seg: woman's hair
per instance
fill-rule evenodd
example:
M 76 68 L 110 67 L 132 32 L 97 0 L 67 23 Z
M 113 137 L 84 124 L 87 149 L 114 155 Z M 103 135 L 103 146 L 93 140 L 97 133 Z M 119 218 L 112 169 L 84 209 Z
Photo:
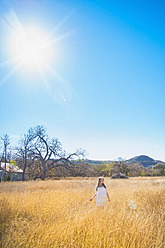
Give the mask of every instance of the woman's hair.
M 96 190 L 98 190 L 98 188 L 100 185 L 100 181 L 105 178 L 101 177 L 99 177 L 97 187 L 96 185 Z M 106 187 L 106 186 L 103 182 L 102 185 L 105 189 Z

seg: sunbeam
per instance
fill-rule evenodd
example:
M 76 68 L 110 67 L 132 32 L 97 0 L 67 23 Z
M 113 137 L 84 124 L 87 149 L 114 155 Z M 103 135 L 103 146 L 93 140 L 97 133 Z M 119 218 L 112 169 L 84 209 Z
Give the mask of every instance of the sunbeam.
M 17 61 L 21 58 L 17 57 L 16 58 L 10 59 L 5 61 L 1 63 L 0 64 L 0 68 L 4 67 L 15 64 L 16 62 L 17 64 Z
M 53 67 L 47 65 L 47 67 L 45 68 L 38 67 L 38 75 L 39 73 L 41 80 L 42 78 L 42 82 L 50 97 L 56 101 L 59 104 L 66 103 L 64 104 L 71 102 L 72 97 L 72 93 L 71 86 L 63 77 L 59 75 Z M 45 73 L 44 74 L 44 69 L 47 72 Z
M 56 27 L 52 29 L 49 33 L 46 38 L 47 41 L 49 41 L 54 38 L 55 34 L 62 25 L 69 19 L 72 14 L 73 14 L 74 10 L 73 10 L 65 16 L 62 20 L 61 19 L 59 23 L 56 24 L 58 25 L 54 26 Z
M 9 72 L 9 73 L 0 80 L 0 87 L 8 81 L 19 69 L 19 65 L 15 65 Z

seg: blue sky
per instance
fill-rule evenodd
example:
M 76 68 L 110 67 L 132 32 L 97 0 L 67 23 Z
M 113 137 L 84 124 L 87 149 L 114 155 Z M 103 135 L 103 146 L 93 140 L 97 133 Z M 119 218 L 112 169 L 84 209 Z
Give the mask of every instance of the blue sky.
M 31 127 L 38 125 L 44 125 L 49 135 L 59 138 L 65 149 L 69 152 L 81 147 L 89 152 L 88 158 L 104 160 L 115 159 L 119 157 L 128 158 L 141 154 L 145 154 L 157 159 L 165 160 L 165 134 L 164 130 L 165 116 L 164 112 L 165 106 L 165 15 L 165 4 L 161 1 L 125 1 L 119 0 L 113 1 L 75 0 L 71 1 L 31 0 L 22 1 L 16 0 L 1 0 L 0 5 L 0 114 L 1 118 L 0 127 L 0 135 L 8 132 L 13 143 Z M 13 43 L 6 28 L 7 23 L 13 26 L 13 15 L 23 27 L 36 27 L 51 35 L 53 46 L 53 59 L 49 67 L 49 72 L 43 70 L 40 74 L 34 70 L 31 72 L 19 66 L 15 60 L 6 65 L 5 61 L 11 61 L 11 55 L 8 47 Z

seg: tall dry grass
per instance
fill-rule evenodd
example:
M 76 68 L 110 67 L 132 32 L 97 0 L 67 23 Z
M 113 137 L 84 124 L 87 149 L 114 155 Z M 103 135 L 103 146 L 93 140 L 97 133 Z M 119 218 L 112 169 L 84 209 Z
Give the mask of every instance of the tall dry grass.
M 0 183 L 0 246 L 4 248 L 21 247 L 40 247 L 44 248 L 49 247 L 73 247 L 78 248 L 117 247 L 145 248 L 154 247 L 165 248 L 165 178 L 131 178 L 127 180 L 113 180 L 106 177 L 105 181 L 112 202 L 107 202 L 106 207 L 99 211 L 95 205 L 95 201 L 90 202 L 89 199 L 93 194 L 97 179 L 80 179 L 57 180 L 53 181 L 18 182 Z

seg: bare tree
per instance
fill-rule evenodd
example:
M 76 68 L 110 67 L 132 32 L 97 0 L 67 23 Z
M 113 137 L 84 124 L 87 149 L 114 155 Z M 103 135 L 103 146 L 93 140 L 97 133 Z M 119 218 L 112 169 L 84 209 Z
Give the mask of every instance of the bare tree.
M 6 169 L 7 157 L 8 147 L 10 144 L 10 140 L 8 135 L 6 134 L 4 134 L 1 138 L 1 139 L 3 143 L 3 155 L 2 156 L 4 160 L 5 164 L 5 177 L 6 175 Z
M 81 149 L 71 154 L 67 154 L 62 148 L 61 142 L 56 138 L 51 138 L 47 135 L 46 130 L 43 126 L 36 126 L 35 128 L 31 128 L 30 131 L 33 136 L 31 151 L 31 155 L 33 160 L 33 164 L 37 164 L 39 169 L 37 170 L 36 171 L 36 177 L 40 177 L 43 181 L 46 177 L 48 172 L 52 169 L 58 166 L 63 166 L 68 167 L 73 165 L 73 161 L 74 157 L 78 157 L 79 158 L 84 156 L 84 151 Z
M 34 138 L 33 134 L 29 128 L 27 135 L 26 133 L 25 135 L 24 133 L 23 138 L 20 139 L 19 142 L 18 146 L 15 149 L 15 158 L 17 161 L 18 167 L 22 169 L 23 170 L 23 174 L 22 179 L 24 182 L 25 178 L 25 172 L 27 168 L 28 167 L 32 164 L 31 160 L 32 150 L 32 141 Z

